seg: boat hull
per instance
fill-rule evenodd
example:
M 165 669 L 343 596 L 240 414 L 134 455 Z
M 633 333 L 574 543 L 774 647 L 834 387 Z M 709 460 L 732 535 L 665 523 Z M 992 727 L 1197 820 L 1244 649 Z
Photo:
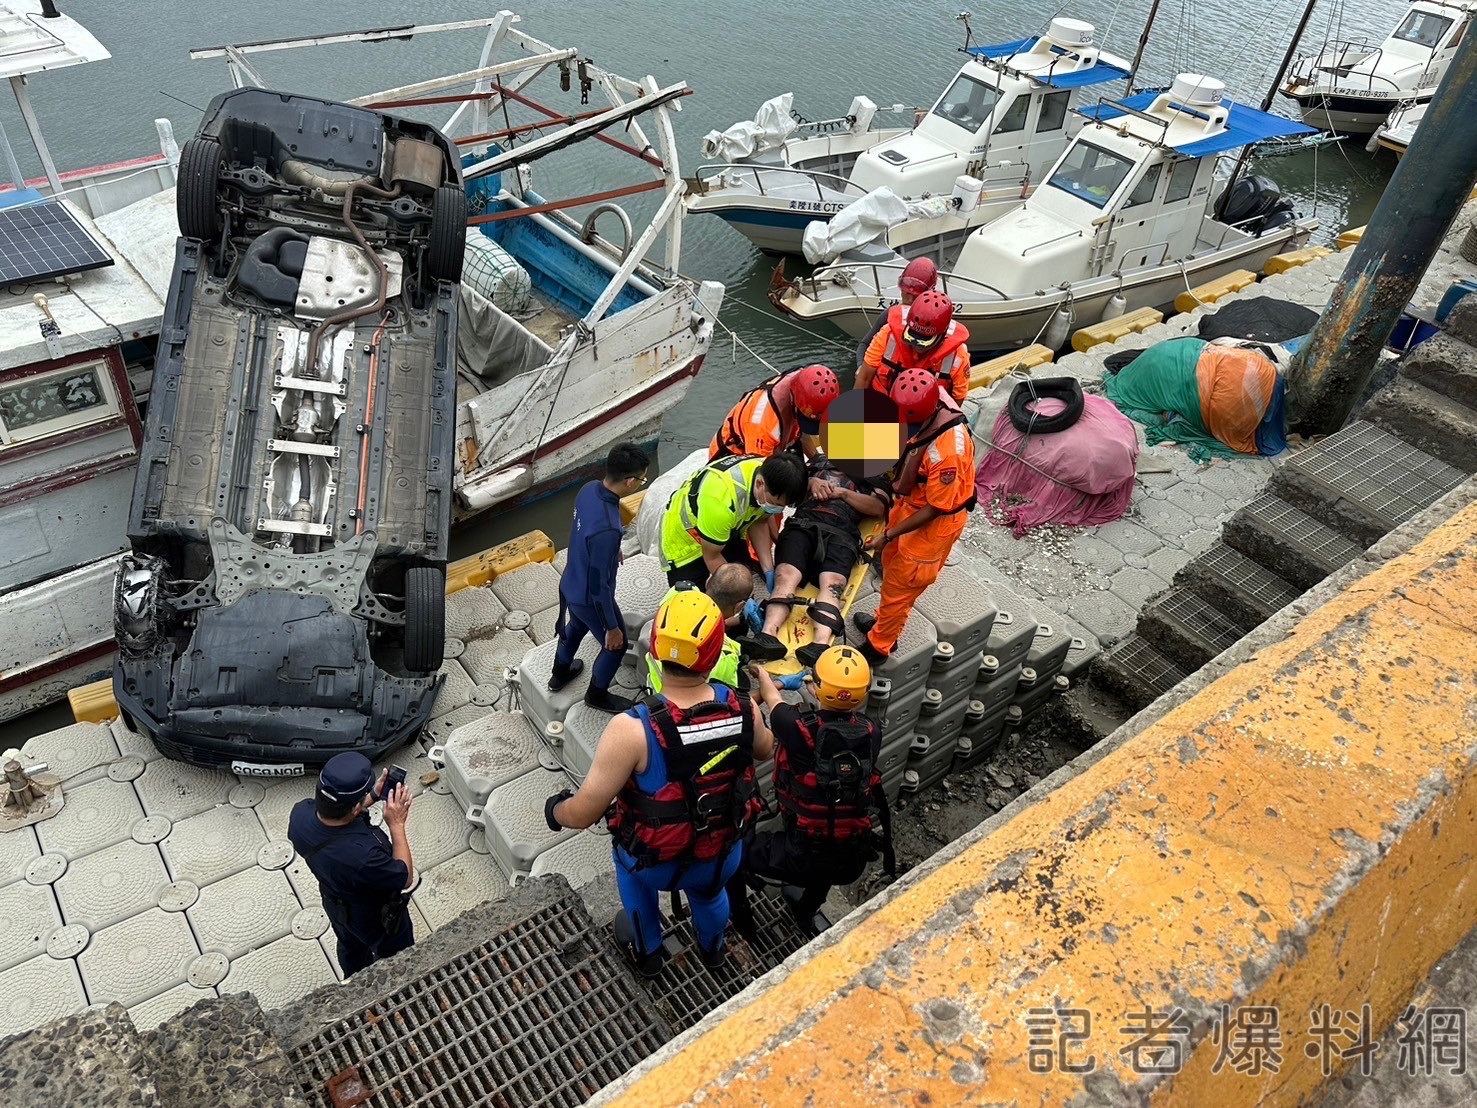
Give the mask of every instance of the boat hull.
M 1310 126 L 1337 134 L 1358 135 L 1372 134 L 1382 126 L 1401 101 L 1386 97 L 1369 97 L 1330 93 L 1309 93 L 1285 94 L 1297 104 L 1301 119 Z M 1429 100 L 1429 96 L 1414 99 L 1418 102 Z

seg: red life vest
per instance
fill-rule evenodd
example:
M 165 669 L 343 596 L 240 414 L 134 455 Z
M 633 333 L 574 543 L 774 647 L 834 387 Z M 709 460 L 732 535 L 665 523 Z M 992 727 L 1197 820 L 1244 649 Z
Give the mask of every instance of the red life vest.
M 902 305 L 894 305 L 889 311 L 887 318 L 887 339 L 884 345 L 880 365 L 870 387 L 888 393 L 897 373 L 905 369 L 922 368 L 935 374 L 943 392 L 952 395 L 952 369 L 958 349 L 968 343 L 969 331 L 961 324 L 951 321 L 945 335 L 935 346 L 926 351 L 919 351 L 903 340 L 906 320 Z
M 800 834 L 817 845 L 840 846 L 861 845 L 874 830 L 873 797 L 880 794 L 881 779 L 873 758 L 874 723 L 862 716 L 825 719 L 813 712 L 801 716 L 797 726 L 812 754 L 809 767 L 797 767 L 782 742 L 776 746 L 774 785 L 786 832 Z
M 675 862 L 702 862 L 722 857 L 759 813 L 761 805 L 755 784 L 752 706 L 747 695 L 723 685 L 714 685 L 715 699 L 684 709 L 660 696 L 647 697 L 637 714 L 663 753 L 667 781 L 654 793 L 646 793 L 631 779 L 619 792 L 608 825 L 617 842 L 643 867 Z

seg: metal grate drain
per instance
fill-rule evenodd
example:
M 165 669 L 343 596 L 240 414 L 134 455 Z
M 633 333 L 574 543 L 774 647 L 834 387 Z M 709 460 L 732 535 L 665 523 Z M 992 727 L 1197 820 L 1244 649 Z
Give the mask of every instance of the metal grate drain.
M 1370 424 L 1361 422 L 1350 426 L 1289 462 L 1299 471 L 1362 508 L 1391 529 L 1405 522 L 1466 480 L 1467 475 Z
M 1109 655 L 1122 671 L 1136 675 L 1142 683 L 1159 695 L 1166 693 L 1188 675 L 1136 633 L 1131 635 L 1112 648 Z
M 725 965 L 716 971 L 705 966 L 697 956 L 697 938 L 690 919 L 675 925 L 664 915 L 663 922 L 669 950 L 678 945 L 681 949 L 670 958 L 657 978 L 641 981 L 676 1034 L 683 1032 L 809 942 L 775 894 L 766 889 L 749 895 L 757 932 L 756 940 L 748 942 L 729 931 L 729 956 Z
M 362 1103 L 373 1108 L 471 1108 L 524 1108 L 535 1105 L 577 1106 L 670 1039 L 671 1033 L 647 1005 L 633 1003 L 633 979 L 617 962 L 619 955 L 593 927 L 580 901 L 567 899 L 551 905 L 476 948 L 421 977 L 363 1011 L 333 1024 L 291 1053 L 310 1105 L 330 1108 L 327 1082 L 355 1066 L 371 1092 Z
M 1185 588 L 1175 588 L 1161 596 L 1152 606 L 1210 649 L 1213 657 L 1234 645 L 1241 638 L 1241 632 L 1201 598 Z
M 1290 544 L 1302 550 L 1326 567 L 1339 568 L 1358 557 L 1363 551 L 1356 544 L 1275 495 L 1265 493 L 1241 510 L 1262 530 L 1272 536 L 1280 536 Z
M 1300 596 L 1300 592 L 1278 576 L 1223 542 L 1218 542 L 1201 556 L 1200 560 L 1206 571 L 1263 605 L 1267 611 L 1278 611 Z

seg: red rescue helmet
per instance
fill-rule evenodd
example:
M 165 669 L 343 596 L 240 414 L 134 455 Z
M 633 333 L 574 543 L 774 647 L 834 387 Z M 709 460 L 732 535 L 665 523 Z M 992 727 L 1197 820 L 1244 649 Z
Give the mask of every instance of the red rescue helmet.
M 920 294 L 909 309 L 905 325 L 904 340 L 917 349 L 926 349 L 932 346 L 947 332 L 952 321 L 954 306 L 948 296 L 936 290 L 929 290 Z
M 794 372 L 791 382 L 790 395 L 795 408 L 800 415 L 810 420 L 819 420 L 830 404 L 840 393 L 839 381 L 834 372 L 826 366 L 817 364 L 801 368 Z
M 918 258 L 909 262 L 903 270 L 898 283 L 900 292 L 915 296 L 933 288 L 937 277 L 937 270 L 934 262 L 927 258 Z
M 911 424 L 920 423 L 929 418 L 937 409 L 939 397 L 939 382 L 935 375 L 925 370 L 915 368 L 900 371 L 890 390 L 890 397 L 897 406 L 903 422 Z

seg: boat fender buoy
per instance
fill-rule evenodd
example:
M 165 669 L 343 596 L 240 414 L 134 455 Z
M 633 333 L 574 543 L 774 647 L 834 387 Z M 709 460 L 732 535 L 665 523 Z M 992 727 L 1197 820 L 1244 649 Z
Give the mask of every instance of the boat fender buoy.
M 1043 335 L 1042 343 L 1050 349 L 1057 350 L 1067 342 L 1073 326 L 1073 312 L 1065 305 L 1058 308 L 1054 314 Z
M 1105 322 L 1117 318 L 1126 312 L 1126 299 L 1121 292 L 1117 292 L 1109 299 L 1102 313 L 1101 320 Z

